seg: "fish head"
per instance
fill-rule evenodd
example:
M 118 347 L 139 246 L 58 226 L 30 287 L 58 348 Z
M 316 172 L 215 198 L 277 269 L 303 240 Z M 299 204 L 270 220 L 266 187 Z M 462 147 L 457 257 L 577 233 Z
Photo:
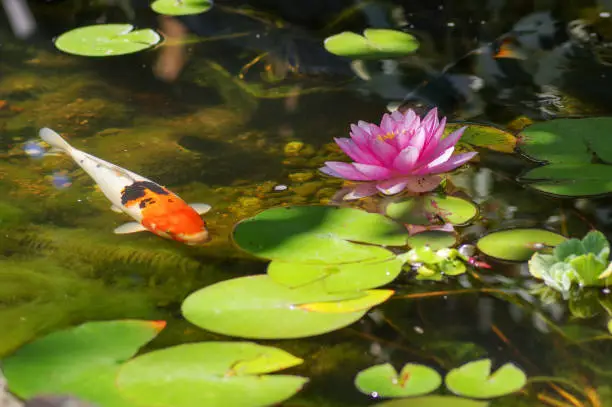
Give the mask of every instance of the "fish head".
M 184 210 L 179 210 L 156 219 L 152 219 L 147 222 L 150 230 L 161 236 L 190 245 L 203 245 L 211 240 L 206 224 L 199 214 L 189 207 L 185 206 Z

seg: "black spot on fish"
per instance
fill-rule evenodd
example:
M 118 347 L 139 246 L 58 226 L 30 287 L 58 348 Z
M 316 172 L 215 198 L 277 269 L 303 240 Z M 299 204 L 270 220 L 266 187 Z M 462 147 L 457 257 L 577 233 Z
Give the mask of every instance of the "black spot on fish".
M 121 199 L 122 204 L 125 205 L 129 202 L 137 200 L 145 195 L 147 190 L 160 195 L 169 195 L 169 192 L 160 186 L 152 182 L 148 181 L 137 181 L 132 184 L 127 186 L 123 189 Z
M 154 204 L 155 202 L 156 201 L 152 198 L 145 198 L 147 199 L 143 199 L 139 204 L 139 207 L 142 209 L 146 207 L 146 206 L 150 204 Z

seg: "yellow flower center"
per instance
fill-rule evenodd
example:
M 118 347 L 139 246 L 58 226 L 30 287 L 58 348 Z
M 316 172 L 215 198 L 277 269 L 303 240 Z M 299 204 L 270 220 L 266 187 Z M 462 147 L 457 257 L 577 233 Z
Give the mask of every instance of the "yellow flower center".
M 382 141 L 394 139 L 396 136 L 396 134 L 394 133 L 387 133 L 387 134 L 379 136 L 377 138 Z

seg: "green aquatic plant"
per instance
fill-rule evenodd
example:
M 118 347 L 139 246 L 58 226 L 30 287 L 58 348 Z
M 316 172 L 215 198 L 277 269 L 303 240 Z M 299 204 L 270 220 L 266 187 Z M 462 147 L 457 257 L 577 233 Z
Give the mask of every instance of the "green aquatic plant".
M 387 204 L 385 208 L 386 215 L 395 220 L 406 224 L 415 225 L 430 225 L 438 220 L 458 226 L 467 224 L 478 215 L 479 210 L 476 204 L 467 200 L 458 197 L 447 195 L 428 194 L 419 196 L 406 198 Z
M 499 368 L 496 372 L 492 373 L 491 368 L 492 363 L 490 359 L 482 359 L 465 364 L 448 372 L 444 380 L 446 387 L 454 393 L 460 396 L 478 399 L 489 399 L 499 397 L 517 392 L 527 384 L 527 377 L 525 373 L 512 363 L 508 363 Z M 359 372 L 355 378 L 355 385 L 361 392 L 376 397 L 392 397 L 396 398 L 425 395 L 438 389 L 442 383 L 442 378 L 437 371 L 427 366 L 409 363 L 403 366 L 399 374 L 390 363 L 380 365 L 376 365 Z M 432 402 L 437 396 L 420 398 L 423 400 L 431 399 L 431 406 L 445 406 L 448 404 L 436 404 Z M 420 405 L 418 402 L 406 405 Z M 406 400 L 412 401 L 417 399 L 410 398 Z M 450 406 L 455 406 L 451 402 Z
M 161 41 L 161 36 L 155 31 L 151 29 L 146 29 L 134 30 L 134 26 L 130 24 L 101 24 L 76 28 L 61 35 L 55 40 L 55 46 L 60 50 L 67 53 L 81 56 L 102 57 L 121 55 L 135 53 L 149 48 L 157 44 Z
M 212 0 L 155 0 L 151 5 L 152 10 L 160 14 L 173 16 L 190 15 L 199 14 L 208 11 L 213 5 Z
M 403 226 L 381 215 L 352 208 L 319 205 L 306 206 L 279 207 L 266 210 L 253 217 L 239 222 L 234 229 L 233 236 L 235 243 L 242 249 L 258 257 L 295 263 L 320 264 L 338 264 L 354 262 L 373 262 L 394 258 L 394 253 L 380 246 L 405 246 L 408 234 Z
M 429 280 L 440 281 L 446 276 L 454 276 L 464 274 L 467 270 L 466 263 L 470 263 L 470 258 L 461 254 L 458 250 L 445 248 L 436 250 L 429 246 L 419 246 L 400 256 L 407 260 L 407 265 L 417 273 L 416 280 Z
M 137 357 L 124 364 L 116 379 L 116 385 L 122 395 L 140 405 L 165 407 L 170 405 L 178 407 L 190 407 L 197 405 L 216 407 L 257 407 L 274 405 L 289 398 L 299 391 L 308 382 L 308 378 L 291 375 L 270 375 L 269 373 L 301 364 L 304 361 L 280 349 L 248 342 L 206 342 L 181 345 L 148 353 Z
M 477 248 L 486 255 L 495 258 L 508 261 L 527 261 L 533 254 L 538 252 L 560 244 L 567 239 L 563 236 L 554 232 L 542 229 L 532 228 L 515 228 L 511 229 L 496 231 L 492 232 L 479 239 L 477 243 Z
M 228 280 L 211 285 L 193 293 L 185 299 L 182 305 L 182 312 L 186 319 L 200 327 L 213 332 L 238 337 L 264 339 L 297 338 L 318 335 L 344 327 L 357 321 L 372 307 L 386 301 L 395 291 L 389 290 L 348 291 L 328 293 L 321 282 L 315 282 L 299 288 L 289 288 L 275 282 L 267 275 L 256 275 Z
M 402 57 L 415 52 L 419 46 L 418 40 L 410 34 L 396 30 L 367 28 L 362 35 L 347 31 L 329 37 L 325 39 L 324 44 L 325 49 L 331 53 L 337 55 L 355 59 L 382 59 Z
M 577 196 L 590 196 L 612 192 L 612 155 L 612 149 L 609 142 L 609 135 L 612 130 L 612 118 L 604 117 L 595 117 L 576 119 L 556 119 L 534 124 L 527 127 L 519 134 L 519 144 L 521 152 L 531 159 L 547 164 L 527 171 L 517 179 L 535 189 L 552 195 L 572 197 Z M 599 161 L 594 161 L 595 156 Z
M 247 342 L 210 342 L 186 344 L 147 353 L 134 357 L 140 348 L 157 336 L 166 325 L 165 321 L 120 320 L 116 321 L 91 322 L 49 334 L 23 346 L 1 361 L 11 391 L 24 399 L 43 394 L 69 394 L 102 407 L 132 407 L 136 405 L 159 406 L 189 406 L 199 402 L 212 407 L 238 406 L 263 407 L 281 402 L 299 391 L 309 379 L 303 377 L 286 375 L 267 375 L 269 373 L 301 364 L 303 360 L 279 349 Z
M 571 289 L 576 285 L 581 287 L 598 286 L 606 286 L 612 283 L 612 265 L 609 261 L 610 245 L 605 236 L 600 231 L 590 231 L 582 240 L 574 238 L 565 241 L 556 246 L 551 254 L 535 253 L 529 261 L 529 272 L 535 277 L 544 281 L 546 285 L 562 293 L 567 297 Z

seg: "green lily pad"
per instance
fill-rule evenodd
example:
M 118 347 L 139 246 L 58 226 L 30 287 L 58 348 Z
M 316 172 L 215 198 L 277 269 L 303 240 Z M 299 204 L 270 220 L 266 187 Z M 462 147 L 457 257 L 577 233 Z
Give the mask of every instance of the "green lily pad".
M 408 238 L 408 244 L 411 248 L 415 248 L 429 246 L 433 250 L 437 250 L 450 247 L 457 243 L 457 236 L 453 233 L 434 230 L 429 230 L 413 235 Z
M 309 379 L 303 377 L 286 375 L 264 375 L 272 372 L 300 364 L 304 361 L 280 349 L 247 342 L 207 342 L 181 345 L 145 354 L 127 362 L 121 369 L 117 378 L 117 385 L 121 393 L 139 405 L 145 405 L 149 407 L 191 407 L 196 406 L 219 407 L 262 407 L 280 403 L 298 392 Z
M 378 397 L 404 397 L 422 395 L 429 393 L 437 389 L 442 384 L 442 379 L 436 370 L 429 367 L 417 364 L 405 364 L 399 375 L 395 369 L 390 363 L 370 367 L 358 373 L 355 379 L 355 384 L 360 392 Z
M 561 164 L 588 164 L 592 162 L 594 153 L 603 161 L 612 163 L 612 146 L 609 142 L 609 135 L 612 131 L 612 117 L 596 117 L 592 118 L 568 119 L 556 119 L 530 125 L 519 134 L 519 148 L 529 158 L 538 161 Z
M 457 197 L 451 196 L 439 196 L 431 194 L 418 197 L 411 198 L 388 204 L 385 209 L 385 213 L 391 218 L 406 224 L 419 225 L 429 225 L 438 218 L 445 222 L 455 225 L 462 225 L 466 224 L 474 218 L 478 213 L 478 207 L 473 203 Z
M 461 138 L 459 143 L 470 145 L 504 153 L 513 153 L 516 147 L 518 139 L 511 133 L 506 130 L 496 126 L 465 122 L 459 123 L 448 123 L 445 129 L 445 136 L 455 131 L 464 126 L 468 126 Z
M 548 194 L 558 196 L 571 197 L 594 196 L 612 192 L 612 165 L 598 164 L 552 164 L 535 168 L 522 175 L 518 179 L 519 181 L 525 183 L 530 187 Z
M 241 221 L 234 229 L 233 236 L 235 243 L 244 250 L 258 257 L 283 261 L 314 264 L 331 264 L 385 260 L 394 258 L 393 253 L 377 245 L 402 246 L 406 244 L 407 233 L 403 226 L 379 214 L 369 213 L 358 209 L 316 205 L 310 206 L 279 207 L 266 210 L 251 218 Z
M 316 265 L 273 261 L 268 265 L 267 274 L 277 283 L 292 288 L 300 287 L 321 280 L 327 292 L 356 291 L 378 287 L 393 281 L 401 272 L 403 261 L 395 257 L 391 259 L 374 262 L 352 263 L 346 264 Z
M 81 56 L 102 57 L 129 54 L 141 51 L 149 48 L 157 44 L 161 41 L 161 36 L 155 31 L 151 29 L 142 29 L 133 31 L 134 27 L 130 24 L 102 24 L 77 28 L 60 35 L 55 41 L 55 46 L 60 50 L 67 53 Z
M 486 407 L 490 404 L 488 402 L 473 400 L 451 396 L 426 396 L 424 397 L 409 398 L 401 399 L 397 399 L 375 404 L 370 407 Z
M 374 306 L 384 302 L 394 294 L 394 290 L 367 290 L 362 292 L 366 295 L 361 297 L 352 299 L 348 299 L 340 301 L 331 301 L 317 302 L 298 305 L 296 307 L 300 309 L 312 312 L 325 313 L 344 313 L 370 309 Z
M 276 283 L 268 275 L 257 275 L 228 280 L 208 286 L 188 296 L 182 304 L 182 313 L 188 321 L 204 329 L 226 335 L 247 338 L 270 339 L 295 338 L 314 336 L 345 327 L 360 319 L 369 309 L 361 307 L 358 311 L 337 313 L 309 311 L 304 308 L 308 304 L 326 302 L 339 302 L 368 296 L 367 292 L 326 293 L 323 283 L 314 283 L 298 288 L 292 289 Z
M 469 397 L 479 399 L 485 399 L 503 396 L 519 391 L 527 383 L 527 378 L 524 372 L 513 364 L 509 363 L 505 364 L 495 372 L 491 373 L 491 359 L 484 359 L 468 363 L 458 368 L 451 370 L 447 375 L 445 379 L 446 386 L 454 393 L 460 396 Z
M 376 29 L 371 28 L 364 30 L 364 36 L 355 33 L 346 31 L 329 37 L 324 41 L 324 45 L 327 51 L 336 55 L 342 56 L 355 59 L 382 59 L 400 57 L 413 53 L 419 48 L 419 42 L 415 37 L 407 33 L 389 29 Z
M 539 251 L 543 247 L 555 246 L 566 240 L 564 236 L 544 229 L 528 228 L 515 228 L 491 233 L 478 240 L 477 247 L 480 251 L 489 256 L 503 260 L 512 261 L 526 261 L 530 259 L 533 254 Z
M 162 321 L 141 321 L 125 320 L 86 323 L 77 327 L 53 333 L 24 346 L 2 361 L 3 371 L 9 383 L 11 391 L 25 399 L 41 394 L 69 394 L 103 407 L 133 407 L 133 405 L 119 394 L 115 385 L 115 378 L 122 363 L 131 357 L 145 344 L 155 337 L 166 324 Z
M 190 15 L 199 14 L 208 11 L 213 5 L 212 0 L 156 0 L 151 5 L 152 10 L 159 14 L 175 16 L 184 15 Z

